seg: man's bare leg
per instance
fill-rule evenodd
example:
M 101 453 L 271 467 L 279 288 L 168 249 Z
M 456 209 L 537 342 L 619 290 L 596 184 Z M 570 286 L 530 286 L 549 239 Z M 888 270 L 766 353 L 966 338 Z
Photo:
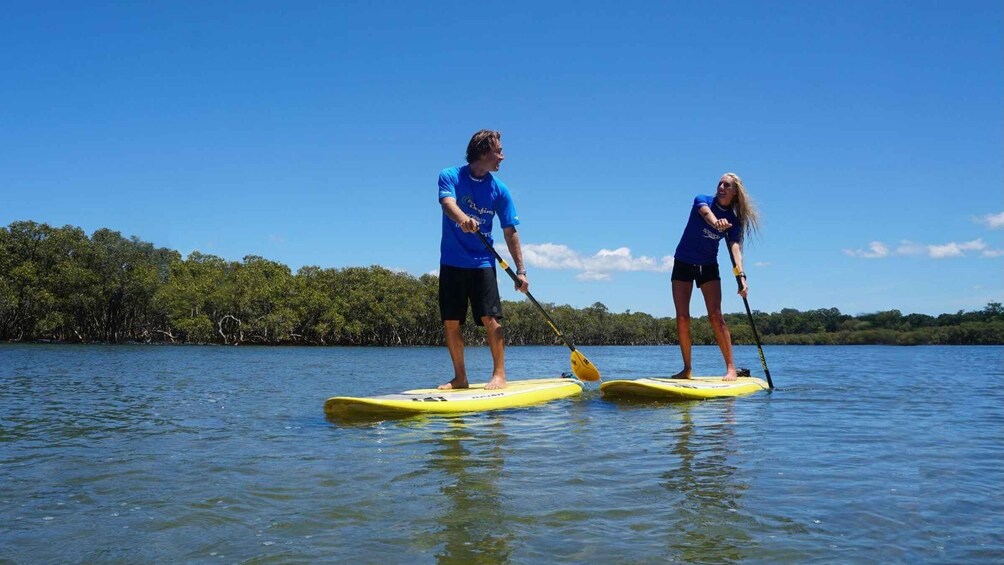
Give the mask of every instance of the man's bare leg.
M 503 330 L 497 319 L 486 315 L 482 320 L 487 332 L 487 338 L 493 361 L 493 368 L 492 377 L 484 388 L 489 390 L 505 388 L 506 384 L 505 365 L 504 336 Z
M 445 341 L 453 364 L 455 377 L 449 382 L 441 385 L 437 388 L 441 390 L 462 389 L 469 388 L 466 374 L 464 353 L 464 343 L 459 320 L 444 320 Z

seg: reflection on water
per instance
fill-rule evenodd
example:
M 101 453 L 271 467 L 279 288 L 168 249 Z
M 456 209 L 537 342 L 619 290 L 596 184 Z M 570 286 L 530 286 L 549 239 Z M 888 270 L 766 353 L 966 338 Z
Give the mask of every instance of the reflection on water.
M 747 486 L 737 479 L 737 469 L 730 461 L 736 453 L 733 410 L 735 399 L 713 401 L 721 407 L 720 411 L 696 425 L 692 413 L 694 402 L 672 404 L 678 417 L 662 436 L 667 439 L 666 450 L 676 465 L 662 473 L 664 488 L 683 496 L 677 503 L 677 521 L 680 535 L 672 537 L 671 552 L 689 563 L 707 560 L 711 555 L 716 562 L 733 562 L 741 559 L 751 540 L 740 528 L 722 528 L 736 520 L 742 507 L 741 498 Z
M 476 432 L 460 417 L 450 419 L 448 428 L 435 440 L 435 448 L 429 453 L 428 468 L 443 475 L 441 491 L 446 500 L 446 508 L 437 519 L 441 525 L 440 529 L 430 536 L 443 546 L 435 555 L 439 564 L 498 563 L 508 561 L 511 551 L 513 519 L 506 512 L 504 499 L 498 487 L 505 460 L 504 455 L 509 438 L 505 430 L 504 416 L 497 413 L 490 413 L 485 416 Z
M 443 563 L 892 562 L 999 563 L 1004 552 L 1004 411 L 1002 348 L 773 347 L 770 359 L 779 390 L 737 399 L 669 404 L 607 402 L 595 391 L 534 407 L 481 414 L 344 424 L 324 420 L 323 400 L 335 394 L 356 396 L 408 389 L 442 371 L 443 351 L 436 348 L 257 348 L 0 346 L 0 563 L 151 562 Z M 677 350 L 668 348 L 596 347 L 589 356 L 607 375 L 634 378 L 677 363 Z M 513 373 L 532 375 L 568 357 L 553 347 L 525 347 L 513 356 Z M 476 348 L 468 355 L 470 371 L 491 371 L 490 353 Z M 717 348 L 696 349 L 695 361 L 707 360 L 709 371 L 721 360 Z M 736 361 L 756 364 L 756 348 L 738 348 Z

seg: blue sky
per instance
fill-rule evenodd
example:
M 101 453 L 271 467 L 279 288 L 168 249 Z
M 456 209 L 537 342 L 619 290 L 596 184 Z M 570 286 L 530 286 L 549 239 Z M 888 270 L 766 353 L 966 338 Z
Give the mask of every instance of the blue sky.
M 507 158 L 499 174 L 514 193 L 533 293 L 544 302 L 672 315 L 668 267 L 695 194 L 711 194 L 721 173 L 738 172 L 763 213 L 763 233 L 745 249 L 752 308 L 767 311 L 837 307 L 850 315 L 889 309 L 934 314 L 976 309 L 1003 298 L 1001 262 L 1004 255 L 1002 5 L 998 2 L 592 2 L 422 3 L 312 2 L 8 3 L 0 16 L 0 194 L 0 226 L 20 219 L 80 227 L 89 233 L 104 226 L 186 254 L 195 250 L 237 260 L 252 253 L 298 268 L 380 265 L 418 275 L 438 269 L 440 216 L 435 181 L 441 168 L 461 164 L 468 137 L 479 128 L 501 129 Z M 742 311 L 741 299 L 729 293 L 724 310 Z M 703 315 L 703 304 L 695 293 L 693 313 Z

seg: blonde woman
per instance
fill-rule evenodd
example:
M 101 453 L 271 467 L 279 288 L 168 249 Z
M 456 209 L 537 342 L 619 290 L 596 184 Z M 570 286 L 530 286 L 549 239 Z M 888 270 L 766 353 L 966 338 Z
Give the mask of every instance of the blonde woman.
M 701 289 L 708 312 L 708 316 L 726 365 L 725 381 L 734 381 L 737 377 L 733 357 L 730 333 L 722 314 L 722 289 L 717 258 L 720 240 L 726 236 L 743 284 L 738 293 L 746 298 L 748 292 L 742 259 L 742 244 L 746 236 L 757 232 L 759 219 L 757 211 L 740 178 L 735 173 L 726 173 L 720 178 L 715 195 L 698 195 L 695 199 L 688 221 L 675 253 L 671 279 L 679 340 L 684 368 L 672 378 L 687 379 L 692 378 L 690 320 L 690 302 L 694 285 Z

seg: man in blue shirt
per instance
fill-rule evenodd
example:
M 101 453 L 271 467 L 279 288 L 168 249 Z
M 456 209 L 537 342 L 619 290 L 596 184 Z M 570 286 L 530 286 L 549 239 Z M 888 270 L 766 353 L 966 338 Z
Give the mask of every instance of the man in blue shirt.
M 503 332 L 499 320 L 503 317 L 497 284 L 494 255 L 475 234 L 479 230 L 492 245 L 493 220 L 497 214 L 509 252 L 517 269 L 516 290 L 526 293 L 529 288 L 517 227 L 519 220 L 508 188 L 491 173 L 498 171 L 504 158 L 500 131 L 482 130 L 474 134 L 468 145 L 465 166 L 444 169 L 439 175 L 439 201 L 443 211 L 439 291 L 439 304 L 445 332 L 445 340 L 454 366 L 454 379 L 437 388 L 444 389 L 468 388 L 464 356 L 464 343 L 460 326 L 467 317 L 467 308 L 470 303 L 475 323 L 486 328 L 489 347 L 493 358 L 493 373 L 485 389 L 500 389 L 506 386 Z

